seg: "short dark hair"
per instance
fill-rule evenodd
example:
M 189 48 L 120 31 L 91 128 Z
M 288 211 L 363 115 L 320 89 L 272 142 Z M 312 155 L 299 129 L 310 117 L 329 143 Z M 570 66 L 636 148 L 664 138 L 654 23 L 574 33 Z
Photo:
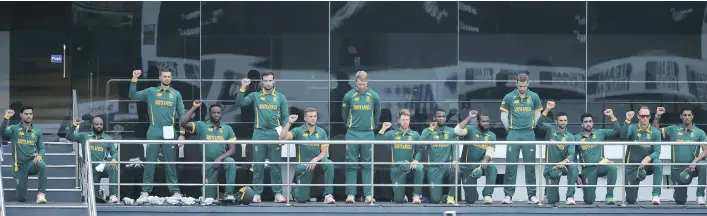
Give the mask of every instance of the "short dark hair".
M 163 72 L 168 72 L 172 73 L 173 72 L 169 70 L 171 69 L 165 68 L 160 68 L 159 71 L 158 75 L 159 75 L 160 77 Z
M 558 112 L 555 117 L 556 120 L 559 119 L 560 116 L 564 116 L 568 117 L 567 113 L 563 112 Z
M 317 111 L 316 109 L 312 107 L 309 107 L 305 109 L 304 112 L 305 116 L 307 113 L 314 112 L 315 112 L 316 115 Z
M 580 122 L 583 122 L 584 120 L 584 118 L 588 117 L 592 118 L 593 121 L 593 117 L 591 113 L 587 112 L 583 114 L 582 113 L 580 120 Z
M 437 108 L 439 109 L 436 109 L 433 115 L 436 115 L 436 112 L 442 112 L 446 114 L 447 113 L 445 109 L 441 108 Z
M 267 71 L 261 74 L 261 80 L 266 76 L 272 76 L 274 80 L 275 76 L 274 73 L 271 71 Z
M 35 109 L 31 106 L 22 106 L 20 110 L 20 113 L 22 113 L 26 110 L 31 110 Z
M 481 121 L 480 117 L 483 116 L 488 116 L 486 117 L 490 116 L 486 113 L 481 111 L 480 110 L 477 114 L 476 119 L 477 117 L 477 122 L 480 122 Z
M 682 113 L 684 113 L 686 111 L 690 111 L 694 116 L 694 113 L 692 109 L 693 108 L 685 108 L 681 109 L 680 115 L 682 115 Z
M 95 117 L 91 118 L 92 121 L 96 119 L 100 119 L 103 120 L 103 118 L 99 116 L 93 116 Z
M 212 108 L 217 107 L 223 109 L 221 104 L 217 103 L 215 104 L 213 104 L 209 106 L 209 110 L 210 112 Z
M 647 106 L 641 106 L 639 109 L 639 110 L 644 109 L 646 109 L 650 111 L 649 107 Z
M 527 82 L 529 79 L 528 75 L 525 73 L 521 73 L 517 75 L 517 77 L 516 81 L 519 82 Z

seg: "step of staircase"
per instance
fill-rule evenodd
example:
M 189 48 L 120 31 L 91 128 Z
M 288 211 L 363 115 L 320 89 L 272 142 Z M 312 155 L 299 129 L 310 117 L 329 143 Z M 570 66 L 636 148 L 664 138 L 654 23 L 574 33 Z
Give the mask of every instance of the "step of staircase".
M 48 189 L 72 189 L 76 188 L 76 177 L 47 177 L 47 185 L 46 185 Z M 2 177 L 3 185 L 4 188 L 15 188 L 17 184 L 13 177 Z M 38 177 L 34 176 L 30 176 L 28 179 L 27 186 L 29 188 L 38 188 Z
M 45 164 L 50 165 L 75 165 L 76 163 L 76 157 L 74 153 L 46 153 L 44 159 Z M 2 165 L 11 165 L 14 163 L 14 159 L 12 155 L 12 153 L 7 153 L 7 152 L 3 154 L 3 155 L 5 159 L 2 163 Z
M 56 202 L 82 202 L 81 189 L 52 189 L 48 188 L 46 193 L 46 197 L 49 201 Z M 17 201 L 16 197 L 15 188 L 5 188 L 3 189 L 5 196 L 5 201 Z M 27 202 L 32 202 L 36 201 L 36 196 L 38 191 L 37 188 L 28 188 L 27 192 L 26 197 Z
M 74 152 L 74 145 L 71 143 L 67 143 L 49 142 L 45 142 L 45 152 L 50 153 L 70 153 Z M 3 145 L 3 152 L 6 153 L 12 153 L 12 147 L 9 145 Z
M 49 164 L 46 169 L 48 178 L 49 177 L 76 177 L 76 165 L 53 165 Z M 2 167 L 2 176 L 7 177 L 12 177 L 13 175 L 13 169 L 12 165 L 4 165 L 4 164 L 0 167 Z

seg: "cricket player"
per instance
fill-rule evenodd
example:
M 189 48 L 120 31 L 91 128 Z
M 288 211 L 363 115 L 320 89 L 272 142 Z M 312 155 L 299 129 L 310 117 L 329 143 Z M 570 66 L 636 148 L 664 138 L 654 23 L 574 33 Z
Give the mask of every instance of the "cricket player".
M 148 105 L 150 114 L 150 126 L 147 132 L 147 140 L 172 140 L 176 134 L 174 130 L 175 118 L 184 116 L 185 111 L 182 97 L 180 92 L 171 87 L 172 73 L 162 68 L 159 73 L 160 85 L 139 91 L 137 91 L 137 83 L 138 79 L 142 74 L 142 70 L 134 70 L 129 91 L 129 97 L 131 100 L 146 101 Z M 147 162 L 156 162 L 158 158 L 158 153 L 162 153 L 166 162 L 174 162 L 176 159 L 177 145 L 171 144 L 147 144 L 146 149 L 147 156 L 146 158 Z M 165 164 L 166 170 L 166 178 L 169 185 L 168 188 L 175 198 L 181 198 L 180 188 L 176 185 L 178 180 L 176 164 Z M 154 183 L 154 178 L 155 164 L 145 164 L 143 178 L 143 183 L 150 184 Z M 135 201 L 139 204 L 146 203 L 149 196 L 153 189 L 152 185 L 143 185 L 140 197 Z M 179 140 L 184 140 L 184 131 L 180 131 Z
M 556 145 L 547 145 L 545 155 L 547 165 L 544 168 L 543 175 L 549 185 L 559 185 L 561 176 L 567 176 L 567 183 L 570 185 L 576 183 L 578 172 L 578 168 L 576 164 L 571 164 L 576 162 L 576 156 L 575 151 L 576 145 L 572 144 L 560 144 Z M 554 101 L 548 101 L 545 109 L 542 113 L 543 117 L 539 118 L 537 126 L 545 130 L 545 139 L 551 141 L 576 141 L 575 136 L 567 129 L 568 121 L 568 117 L 566 113 L 562 112 L 557 113 L 555 117 L 555 128 L 550 124 L 545 122 L 545 118 L 556 105 Z M 546 191 L 548 204 L 556 204 L 559 200 L 559 187 L 547 187 Z M 575 205 L 574 195 L 575 193 L 575 187 L 568 187 L 566 195 L 566 204 L 571 205 Z
M 430 203 L 444 203 L 446 197 L 446 204 L 456 204 L 455 199 L 455 191 L 453 187 L 448 187 L 448 194 L 444 196 L 442 187 L 433 185 L 444 184 L 445 176 L 452 185 L 455 180 L 455 174 L 456 164 L 433 164 L 428 166 L 427 171 L 427 175 L 428 183 L 432 185 L 430 188 Z M 443 109 L 437 109 L 433 120 L 430 124 L 429 128 L 423 130 L 420 141 L 454 141 L 458 140 L 453 128 L 445 126 L 446 120 L 446 111 Z M 456 145 L 446 144 L 430 144 L 426 146 L 426 150 L 428 157 L 428 162 L 437 163 L 448 162 L 457 162 L 458 158 Z
M 381 112 L 380 97 L 376 92 L 368 87 L 368 74 L 363 71 L 359 71 L 355 74 L 356 82 L 356 88 L 346 93 L 342 102 L 342 117 L 344 120 L 347 128 L 347 132 L 345 136 L 345 140 L 375 140 L 374 131 L 376 122 L 380 119 Z M 346 162 L 371 162 L 371 144 L 362 143 L 357 143 L 347 144 L 346 148 Z M 358 169 L 361 169 L 362 184 L 371 184 L 371 165 L 367 163 L 362 165 L 356 164 L 347 164 L 345 170 L 346 184 L 357 184 Z M 356 186 L 346 186 L 347 196 L 346 203 L 354 203 L 357 193 Z M 363 189 L 365 198 L 363 202 L 368 203 L 376 202 L 371 195 L 371 186 L 364 186 Z
M 707 183 L 707 166 L 704 159 L 707 155 L 707 145 L 695 146 L 697 145 L 672 145 L 672 163 L 692 163 L 688 166 L 682 165 L 671 165 L 671 179 L 678 185 L 689 185 L 694 177 L 698 177 L 698 186 L 696 190 L 697 203 L 700 205 L 705 205 L 705 186 Z M 681 114 L 682 124 L 665 127 L 660 129 L 662 136 L 670 141 L 677 142 L 706 142 L 707 136 L 704 131 L 693 124 L 694 115 L 691 109 L 687 108 L 682 110 Z M 673 196 L 677 204 L 685 204 L 687 200 L 687 188 L 683 187 L 675 187 Z M 665 113 L 665 107 L 658 107 L 653 123 L 655 128 L 659 128 L 661 116 Z
M 11 108 L 7 110 L 0 125 L 0 132 L 6 140 L 10 141 L 12 146 L 13 166 L 13 178 L 16 182 L 16 197 L 18 202 L 26 202 L 28 175 L 38 175 L 38 184 L 37 203 L 45 204 L 47 202 L 46 195 L 46 185 L 47 181 L 46 170 L 46 164 L 43 160 L 45 153 L 45 149 L 42 132 L 31 123 L 33 119 L 33 107 L 27 106 L 23 106 L 20 110 L 21 123 L 8 126 L 8 121 L 16 113 Z
M 406 184 L 408 175 L 413 172 L 413 184 L 422 185 L 424 180 L 424 173 L 423 166 L 417 162 L 421 159 L 425 146 L 423 145 L 398 144 L 392 145 L 392 162 L 397 163 L 392 165 L 390 175 L 392 184 Z M 386 132 L 393 125 L 389 122 L 384 122 L 382 127 L 378 134 L 377 139 L 382 140 L 398 140 L 409 141 L 418 140 L 420 137 L 419 133 L 410 129 L 410 113 L 408 109 L 402 109 L 398 114 L 399 129 Z M 399 203 L 406 202 L 405 195 L 405 187 L 393 186 L 394 202 Z M 412 200 L 413 204 L 421 204 L 422 190 L 421 186 L 414 186 Z
M 192 106 L 180 120 L 180 125 L 191 133 L 198 135 L 201 140 L 227 140 L 232 141 L 237 139 L 231 126 L 220 122 L 222 114 L 222 106 L 219 104 L 213 104 L 209 106 L 210 120 L 189 122 L 194 112 L 199 109 L 202 103 L 198 100 L 194 100 Z M 204 144 L 205 160 L 216 162 L 229 162 L 232 164 L 220 164 L 204 165 L 205 175 L 205 184 L 218 184 L 218 180 L 219 172 L 225 171 L 226 184 L 235 184 L 237 168 L 235 161 L 231 156 L 236 152 L 237 144 Z M 236 200 L 235 195 L 234 186 L 225 186 L 224 200 L 232 202 Z M 217 190 L 218 186 L 207 186 L 205 189 L 205 194 L 207 198 L 212 198 L 216 199 L 218 197 Z
M 515 90 L 505 95 L 500 108 L 501 112 L 501 119 L 504 126 L 508 132 L 507 141 L 535 141 L 535 135 L 534 128 L 538 119 L 541 115 L 542 105 L 539 96 L 528 89 L 529 79 L 527 74 L 521 73 L 517 77 Z M 535 145 L 508 145 L 508 150 L 506 160 L 509 163 L 517 163 L 521 151 L 524 163 L 531 163 L 535 162 Z M 504 178 L 504 184 L 508 185 L 512 185 L 516 183 L 517 165 L 507 165 Z M 534 165 L 524 165 L 525 171 L 525 181 L 527 185 L 532 185 L 536 184 Z M 505 186 L 504 190 L 505 196 L 503 200 L 503 204 L 509 204 L 513 202 L 512 198 L 515 192 L 515 186 Z M 527 186 L 528 203 L 537 204 L 539 200 L 536 195 L 536 186 Z
M 117 168 L 118 164 L 119 156 L 117 145 L 113 143 L 90 143 L 90 157 L 93 162 L 107 161 L 110 155 L 109 165 L 94 163 L 91 167 L 93 174 L 93 183 L 100 183 L 101 178 L 108 178 L 111 184 L 118 184 L 118 172 Z M 92 120 L 92 132 L 84 133 L 76 133 L 76 129 L 84 120 L 76 120 L 67 130 L 66 138 L 70 141 L 80 143 L 82 152 L 85 148 L 85 144 L 87 140 L 113 140 L 112 137 L 104 132 L 104 120 L 100 117 L 94 117 Z M 120 201 L 117 195 L 118 190 L 118 185 L 109 185 L 109 203 L 117 204 Z M 98 185 L 94 185 L 95 194 L 98 195 L 99 187 Z
M 473 145 L 464 145 L 461 158 L 461 162 L 480 162 L 483 164 L 466 165 L 462 165 L 461 169 L 463 172 L 461 176 L 463 184 L 469 184 L 473 185 L 477 184 L 477 180 L 482 176 L 486 176 L 486 185 L 481 193 L 484 198 L 484 204 L 493 204 L 492 196 L 494 191 L 494 186 L 487 186 L 496 184 L 497 169 L 492 165 L 488 164 L 494 155 L 495 149 L 495 144 L 475 144 Z M 471 110 L 467 118 L 458 124 L 454 130 L 455 134 L 462 137 L 467 140 L 472 141 L 496 141 L 496 135 L 490 129 L 490 120 L 488 115 L 484 113 L 480 113 L 475 110 Z M 478 199 L 478 194 L 476 186 L 464 186 L 465 200 L 468 204 L 474 204 Z
M 334 174 L 334 166 L 328 158 L 328 144 L 297 144 L 297 162 L 310 162 L 307 164 L 297 164 L 295 174 L 296 180 L 296 184 L 311 184 L 313 179 L 315 170 L 324 174 L 324 184 L 333 184 Z M 317 112 L 315 108 L 306 108 L 304 112 L 306 125 L 294 128 L 291 127 L 298 118 L 298 115 L 290 115 L 287 123 L 284 127 L 280 135 L 280 140 L 328 140 L 328 136 L 325 130 L 317 125 Z M 305 203 L 310 199 L 310 186 L 295 186 L 292 187 L 291 193 L 296 202 Z M 333 195 L 333 185 L 325 186 L 323 194 L 325 204 L 336 204 Z
M 627 140 L 639 142 L 651 142 L 644 145 L 628 145 L 625 160 L 626 163 L 641 163 L 641 165 L 627 165 L 626 167 L 624 180 L 626 185 L 638 185 L 645 179 L 647 175 L 653 175 L 653 185 L 658 187 L 653 187 L 652 194 L 653 195 L 652 202 L 653 205 L 659 205 L 660 201 L 662 178 L 663 171 L 659 158 L 661 150 L 660 146 L 657 142 L 661 142 L 661 134 L 659 129 L 651 126 L 650 121 L 651 114 L 649 108 L 644 106 L 639 109 L 639 124 L 630 124 L 636 113 L 632 111 L 626 112 L 626 120 L 621 130 L 621 138 Z M 626 202 L 634 205 L 637 201 L 639 187 L 626 187 Z
M 604 157 L 604 145 L 587 144 L 577 146 L 575 151 L 578 154 L 580 163 L 602 163 L 599 165 L 582 165 L 582 169 L 581 174 L 583 178 L 584 185 L 597 185 L 597 181 L 599 177 L 607 176 L 607 185 L 615 185 L 617 180 L 617 167 L 610 161 Z M 591 113 L 586 113 L 581 116 L 582 126 L 582 132 L 575 134 L 575 138 L 582 142 L 597 142 L 604 141 L 608 138 L 620 133 L 621 127 L 614 115 L 612 109 L 606 109 L 603 114 L 610 117 L 613 129 L 593 129 L 593 117 Z M 585 204 L 593 204 L 596 198 L 596 187 L 583 187 L 583 197 Z M 607 187 L 605 204 L 611 205 L 615 204 L 614 191 L 614 187 Z
M 246 87 L 250 85 L 251 80 L 247 78 L 243 78 L 236 100 L 240 107 L 253 105 L 255 112 L 255 127 L 252 137 L 253 140 L 279 140 L 278 130 L 284 123 L 288 122 L 289 111 L 286 97 L 281 93 L 276 91 L 274 87 L 275 81 L 273 72 L 266 72 L 261 75 L 261 84 L 262 90 L 245 95 Z M 266 157 L 272 162 L 281 162 L 281 149 L 279 144 L 256 144 L 253 150 L 253 162 L 265 162 Z M 282 184 L 281 166 L 279 165 L 269 166 L 271 183 L 274 184 Z M 253 184 L 263 184 L 264 164 L 255 164 L 253 167 Z M 282 194 L 282 187 L 279 185 L 270 186 L 275 194 L 274 202 L 279 203 L 283 203 L 287 201 Z M 263 186 L 253 186 L 255 194 L 252 202 L 260 203 L 263 190 Z

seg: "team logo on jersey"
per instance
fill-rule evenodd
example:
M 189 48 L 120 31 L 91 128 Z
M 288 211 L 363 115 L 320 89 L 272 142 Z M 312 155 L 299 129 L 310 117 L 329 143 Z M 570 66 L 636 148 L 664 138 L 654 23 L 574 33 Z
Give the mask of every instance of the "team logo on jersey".
M 488 136 L 485 136 L 484 139 L 484 141 L 488 141 Z
M 440 136 L 436 135 L 435 134 L 434 139 L 438 140 L 440 138 L 438 137 Z
M 33 131 L 31 134 L 32 139 L 33 138 L 35 137 L 35 133 Z
M 169 98 L 173 98 L 173 93 L 170 92 L 169 94 Z
M 639 133 L 635 136 L 639 137 L 643 136 Z
M 219 128 L 219 132 L 222 133 L 223 133 L 223 128 Z
M 412 136 L 409 136 L 408 139 L 408 141 L 412 141 Z
M 20 137 L 21 136 L 24 136 L 24 132 L 19 132 Z
M 360 99 L 361 98 L 358 97 L 354 98 L 354 101 L 359 101 Z
M 319 138 L 319 134 L 317 134 L 319 133 L 315 134 L 315 138 Z
M 651 139 L 651 134 L 647 134 L 647 139 Z
M 582 143 L 583 142 L 586 141 L 586 138 L 581 138 Z
M 161 93 L 157 93 L 157 96 L 161 96 L 164 95 L 160 92 Z
M 444 139 L 448 139 L 448 134 L 445 133 L 444 135 Z
M 562 141 L 566 141 L 566 137 L 564 137 L 563 136 Z
M 213 131 L 213 128 L 210 127 L 209 129 L 208 127 L 208 131 Z
M 277 97 L 274 97 L 273 100 L 273 102 L 277 102 Z
M 309 133 L 306 133 L 302 136 L 307 137 L 309 136 Z
M 266 99 L 264 97 L 260 97 L 260 100 L 263 101 Z
M 677 135 L 681 136 L 682 134 L 683 136 L 683 132 L 678 132 Z
M 691 132 L 690 137 L 694 137 L 695 136 L 695 132 Z
M 401 140 L 401 137 L 400 136 L 396 136 L 395 139 L 396 140 Z
M 366 96 L 366 101 L 369 102 L 370 102 L 371 98 L 371 96 Z
M 518 100 L 514 100 L 514 104 L 517 104 L 521 101 Z

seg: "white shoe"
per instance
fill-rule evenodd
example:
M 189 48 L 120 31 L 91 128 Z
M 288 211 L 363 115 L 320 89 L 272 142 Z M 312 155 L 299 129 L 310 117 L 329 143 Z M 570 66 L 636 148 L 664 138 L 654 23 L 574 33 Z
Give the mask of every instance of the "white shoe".
M 46 196 L 45 193 L 39 192 L 37 194 L 37 198 L 36 203 L 42 204 L 46 204 L 47 202 Z
M 421 199 L 419 195 L 414 195 L 412 199 L 412 203 L 415 204 L 421 204 Z
M 118 199 L 117 195 L 113 194 L 115 195 L 111 195 L 109 198 L 109 202 L 114 204 L 118 204 L 119 203 L 119 199 Z
M 568 197 L 566 200 L 566 204 L 569 205 L 575 205 L 576 203 L 574 199 L 572 198 L 574 197 Z
M 177 192 L 173 194 L 172 197 L 175 198 L 181 199 L 183 196 L 181 193 Z
M 355 196 L 351 195 L 348 195 L 346 201 L 346 203 L 355 203 Z
M 364 202 L 365 203 L 375 203 L 375 199 L 371 198 L 373 197 L 369 195 L 370 196 L 366 196 Z
M 652 203 L 654 205 L 660 205 L 660 197 L 658 196 L 653 196 Z
M 235 201 L 235 196 L 233 195 L 226 195 L 224 199 L 224 200 L 231 201 Z
M 493 201 L 491 196 L 484 196 L 484 204 L 493 204 Z
M 255 203 L 259 203 L 263 202 L 261 200 L 261 196 L 259 195 L 254 195 L 253 198 L 252 202 Z
M 503 200 L 502 199 L 502 204 L 512 204 L 513 202 L 511 197 L 509 196 L 505 196 Z
M 539 203 L 539 199 L 535 196 L 531 196 L 528 201 L 529 204 L 537 204 Z
M 329 194 L 325 196 L 324 199 L 324 203 L 327 204 L 335 204 L 336 202 L 331 194 Z
M 277 203 L 286 203 L 287 201 L 286 199 L 282 194 L 278 193 L 275 195 L 274 202 Z
M 147 192 L 141 192 L 140 196 L 139 197 L 136 201 L 136 202 L 138 205 L 142 205 L 146 203 L 148 203 L 148 199 L 149 195 Z
M 698 205 L 704 205 L 706 204 L 705 199 L 705 197 L 698 197 L 697 200 Z

